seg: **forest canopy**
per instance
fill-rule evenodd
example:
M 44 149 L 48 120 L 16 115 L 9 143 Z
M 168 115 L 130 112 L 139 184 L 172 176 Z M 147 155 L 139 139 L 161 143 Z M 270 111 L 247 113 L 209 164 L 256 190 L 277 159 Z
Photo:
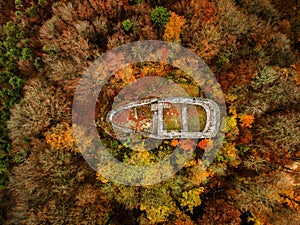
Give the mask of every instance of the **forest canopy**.
M 60 224 L 163 225 L 229 224 L 300 225 L 300 99 L 300 1 L 264 0 L 122 0 L 118 1 L 112 0 L 22 0 L 8 1 L 0 0 L 0 77 L 1 83 L 0 98 L 1 102 L 0 149 L 0 198 L 1 224 Z M 146 138 L 119 140 L 107 122 L 106 117 L 115 100 L 134 100 L 139 92 L 126 92 L 126 88 L 142 79 L 146 79 L 147 87 L 161 96 L 165 95 L 156 83 L 148 82 L 147 78 L 165 80 L 177 85 L 178 93 L 185 93 L 191 97 L 205 97 L 205 93 L 214 92 L 209 86 L 203 91 L 192 76 L 178 68 L 163 62 L 132 63 L 112 75 L 98 95 L 94 121 L 99 136 L 105 146 L 115 158 L 124 163 L 136 166 L 154 165 L 168 157 L 176 149 L 184 153 L 192 152 L 190 160 L 174 176 L 159 183 L 147 186 L 134 186 L 119 184 L 108 179 L 90 167 L 78 146 L 73 133 L 72 116 L 73 99 L 80 80 L 93 63 L 107 52 L 125 44 L 147 40 L 156 40 L 181 45 L 201 58 L 213 73 L 224 95 L 227 115 L 220 128 L 224 138 L 213 162 L 205 169 L 201 169 L 203 155 L 214 152 L 217 146 L 215 141 L 209 138 L 189 139 L 167 139 L 154 146 L 150 146 Z M 166 111 L 166 128 L 181 130 L 177 122 L 182 118 L 175 106 Z M 205 125 L 206 113 L 197 108 L 202 129 Z M 185 161 L 180 155 L 176 155 L 176 164 Z M 145 90 L 145 83 L 138 86 L 138 90 Z M 85 144 L 88 148 L 93 140 L 87 139 Z M 170 173 L 176 169 L 171 164 L 168 168 Z M 149 114 L 148 110 L 138 113 L 144 116 Z M 140 121 L 138 131 L 146 126 Z M 134 173 L 125 175 L 134 179 Z

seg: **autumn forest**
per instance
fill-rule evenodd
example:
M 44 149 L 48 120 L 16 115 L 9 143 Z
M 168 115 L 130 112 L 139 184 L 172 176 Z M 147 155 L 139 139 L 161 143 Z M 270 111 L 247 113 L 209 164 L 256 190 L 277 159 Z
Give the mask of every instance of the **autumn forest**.
M 0 0 L 0 121 L 0 224 L 10 225 L 71 224 L 104 225 L 285 225 L 300 225 L 300 0 L 294 0 L 70 0 Z M 213 138 L 173 138 L 156 141 L 138 134 L 150 126 L 146 116 L 154 116 L 149 109 L 142 108 L 129 116 L 137 131 L 135 138 L 122 138 L 111 127 L 106 117 L 114 105 L 137 100 L 143 96 L 169 97 L 183 95 L 195 98 L 206 98 L 207 93 L 216 93 L 211 80 L 203 81 L 201 87 L 189 73 L 169 63 L 150 61 L 130 64 L 113 74 L 106 82 L 98 96 L 92 113 L 94 128 L 108 152 L 124 164 L 137 167 L 154 166 L 174 153 L 174 159 L 164 172 L 174 174 L 160 182 L 144 186 L 123 184 L 115 182 L 90 166 L 85 153 L 95 140 L 86 138 L 79 144 L 73 129 L 80 130 L 80 126 L 74 125 L 74 96 L 81 79 L 97 59 L 123 45 L 146 40 L 155 40 L 182 46 L 203 60 L 214 75 L 223 96 L 215 100 L 224 102 L 226 115 L 220 122 L 220 132 L 223 136 L 220 147 Z M 164 126 L 172 130 L 180 130 L 183 117 L 176 109 L 177 105 L 165 104 Z M 192 129 L 204 129 L 208 114 L 202 109 L 197 109 L 186 125 Z M 134 171 L 121 174 L 111 164 L 104 168 L 112 176 L 134 180 Z M 215 154 L 212 162 L 203 170 L 203 155 Z M 148 172 L 147 181 L 164 175 Z M 101 75 L 106 68 L 96 68 L 100 71 L 99 80 L 105 80 Z M 124 59 L 129 56 L 120 54 L 115 61 Z M 126 123 L 127 119 L 120 116 L 116 121 Z M 183 162 L 185 166 L 179 170 L 176 166 Z M 183 155 L 191 155 L 187 162 Z M 144 89 L 153 95 L 146 96 Z M 199 122 L 199 127 L 195 126 L 195 120 Z M 170 91 L 163 89 L 164 84 Z

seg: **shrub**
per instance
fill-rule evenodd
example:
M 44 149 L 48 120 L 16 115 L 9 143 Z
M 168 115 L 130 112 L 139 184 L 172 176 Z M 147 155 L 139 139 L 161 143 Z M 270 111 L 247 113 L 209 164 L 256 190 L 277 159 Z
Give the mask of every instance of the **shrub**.
M 166 25 L 169 20 L 170 14 L 170 12 L 165 8 L 161 6 L 157 6 L 158 7 L 154 7 L 156 8 L 152 10 L 150 16 L 151 16 L 151 20 L 157 25 L 162 27 Z
M 184 24 L 185 21 L 184 18 L 179 16 L 172 12 L 169 20 L 167 24 L 166 25 L 165 31 L 163 36 L 163 40 L 171 42 L 180 42 L 180 38 L 181 28 Z
M 122 22 L 122 26 L 124 29 L 124 30 L 128 32 L 132 27 L 132 23 L 130 19 L 127 19 Z
M 76 11 L 79 18 L 84 19 L 90 20 L 90 18 L 92 18 L 95 14 L 95 9 L 91 7 L 88 1 L 87 0 L 83 0 L 85 1 L 81 1 L 78 5 L 74 6 L 76 7 Z
M 61 90 L 52 88 L 46 85 L 45 81 L 39 80 L 37 79 L 32 81 L 24 87 L 25 91 L 25 95 L 23 100 L 19 103 L 14 106 L 11 110 L 11 115 L 10 119 L 7 124 L 9 131 L 9 137 L 11 138 L 12 142 L 16 144 L 21 142 L 25 139 L 30 139 L 40 134 L 52 125 L 57 123 L 62 120 L 67 120 L 70 112 L 70 108 Z
M 300 214 L 298 211 L 290 209 L 286 209 L 284 208 L 280 210 L 274 212 L 272 216 L 272 219 L 270 219 L 271 224 L 278 225 L 285 224 L 294 225 L 298 225 L 298 221 L 300 220 Z
M 149 7 L 145 7 L 141 10 L 143 10 L 143 14 L 137 14 L 137 16 L 134 16 L 129 19 L 133 22 L 132 33 L 134 37 L 135 35 L 135 40 L 157 40 L 158 38 L 158 34 L 154 28 L 151 22 L 150 16 L 149 15 L 151 11 L 151 8 Z
M 248 221 L 258 221 L 264 224 L 275 224 L 275 222 L 273 214 L 281 214 L 286 211 L 292 212 L 300 209 L 299 204 L 299 197 L 295 194 L 295 190 L 297 190 L 297 185 L 295 185 L 297 182 L 297 176 L 293 176 L 290 171 L 280 171 L 278 170 L 274 172 L 274 167 L 271 173 L 265 174 L 261 174 L 257 176 L 244 178 L 237 183 L 237 190 L 230 190 L 228 194 L 231 195 L 234 200 L 235 205 L 243 212 L 247 212 L 251 215 L 248 216 Z M 282 207 L 286 204 L 288 208 Z M 291 218 L 287 216 L 287 221 Z M 296 171 L 297 173 L 297 169 L 291 169 Z
M 261 18 L 265 20 L 269 20 L 272 23 L 276 23 L 279 18 L 280 14 L 278 10 L 275 9 L 274 5 L 272 5 L 270 1 L 266 0 L 259 0 L 261 1 L 256 0 L 252 1 L 242 0 L 237 3 L 241 6 L 241 7 L 248 11 L 249 14 L 254 14 Z
M 44 224 L 48 223 L 55 224 L 75 224 L 79 223 L 98 224 L 104 224 L 107 222 L 110 205 L 101 192 L 99 188 L 95 187 L 95 173 L 79 155 L 75 156 L 67 151 L 60 151 L 49 149 L 47 145 L 38 140 L 36 140 L 30 156 L 23 164 L 13 168 L 8 185 L 12 194 L 12 204 L 9 209 L 7 224 Z
M 48 4 L 47 0 L 38 0 L 38 5 L 42 7 L 44 7 Z
M 258 90 L 264 88 L 262 87 L 266 87 L 270 85 L 279 78 L 277 71 L 273 68 L 269 66 L 267 66 L 260 70 L 258 74 L 257 74 L 253 80 L 252 84 L 252 88 L 253 87 Z
M 214 201 L 210 201 L 204 205 L 204 213 L 198 220 L 198 224 L 214 225 L 217 224 L 227 224 L 238 225 L 242 224 L 241 216 L 241 212 L 232 204 L 230 202 L 228 199 L 218 199 Z
M 10 108 L 16 103 L 18 102 L 21 97 L 24 81 L 20 75 L 19 64 L 20 60 L 29 60 L 33 61 L 32 51 L 29 47 L 29 41 L 21 30 L 22 30 L 22 25 L 19 26 L 18 24 L 12 21 L 8 21 L 5 25 L 1 25 L 0 30 L 1 34 L 0 41 L 0 77 L 1 83 L 0 100 L 1 104 L 0 109 L 1 114 L 0 121 L 0 134 L 1 132 L 0 141 L 0 171 L 1 177 L 0 182 L 0 187 L 4 184 L 5 180 L 5 176 L 2 176 L 4 173 L 8 172 L 9 162 L 8 154 L 11 148 L 8 138 L 8 129 L 6 123 L 10 116 L 9 113 Z
M 138 220 L 144 221 L 143 224 L 156 224 L 178 219 L 178 215 L 186 213 L 192 213 L 194 208 L 201 204 L 201 196 L 204 191 L 204 187 L 198 187 L 204 183 L 209 175 L 207 171 L 199 171 L 200 161 L 192 160 L 191 162 L 187 163 L 185 171 L 186 172 L 180 171 L 173 177 L 161 183 L 145 187 L 138 187 L 121 185 L 104 180 L 99 174 L 99 179 L 104 183 L 102 188 L 103 192 L 113 200 L 115 200 L 129 210 L 139 210 L 143 213 Z M 171 150 L 170 146 L 165 145 L 158 155 L 148 151 L 142 151 L 142 149 L 129 153 L 124 160 L 125 163 L 139 166 L 146 165 L 150 165 L 164 159 L 164 157 L 168 156 Z M 180 154 L 176 159 L 178 162 L 183 159 Z M 173 166 L 171 164 L 169 170 L 173 170 Z M 128 176 L 132 176 L 129 173 Z
M 242 114 L 244 115 L 240 115 L 239 117 L 241 124 L 240 123 L 241 127 L 245 128 L 246 127 L 247 127 L 251 128 L 254 121 L 254 116 L 250 115 Z
M 75 89 L 78 81 L 81 76 L 85 71 L 90 63 L 90 61 L 94 58 L 95 52 L 91 50 L 87 39 L 83 38 L 87 36 L 90 37 L 91 34 L 89 29 L 91 25 L 87 25 L 84 22 L 75 24 L 76 28 L 68 26 L 62 31 L 57 28 L 57 23 L 59 23 L 63 29 L 66 24 L 62 21 L 54 17 L 46 22 L 40 30 L 42 41 L 45 45 L 49 49 L 53 50 L 55 54 L 49 54 L 45 55 L 44 60 L 46 66 L 45 70 L 47 71 L 46 74 L 51 81 L 54 81 L 61 85 L 63 88 L 69 92 Z M 74 39 L 73 36 L 78 37 Z
M 31 61 L 33 61 L 32 52 L 30 48 L 23 48 L 22 51 L 21 60 L 26 61 L 28 59 Z
M 295 78 L 295 71 L 292 69 L 273 67 L 266 67 L 258 71 L 257 74 L 251 83 L 241 88 L 235 88 L 234 90 L 238 95 L 243 96 L 237 100 L 236 105 L 238 111 L 242 111 L 247 114 L 251 114 L 256 117 L 260 117 L 269 112 L 273 112 L 277 110 L 283 110 L 291 107 L 299 102 L 300 98 L 299 94 L 300 87 L 296 85 Z M 249 96 L 249 90 L 251 93 Z
M 251 19 L 250 20 L 248 15 L 244 13 L 236 7 L 233 0 L 222 0 L 217 2 L 217 15 L 216 20 L 221 27 L 224 33 L 239 34 L 237 35 L 243 34 L 247 34 L 248 31 L 255 26 L 256 20 Z
M 269 115 L 259 122 L 254 128 L 256 131 L 254 137 L 255 142 L 254 143 L 258 152 L 261 153 L 261 157 L 265 159 L 269 162 L 271 162 L 275 164 L 284 166 L 290 163 L 293 155 L 293 150 L 299 142 L 300 129 L 298 125 L 299 123 L 299 113 L 292 110 L 284 111 L 278 113 L 273 114 L 275 115 Z M 270 149 L 270 144 L 272 145 L 272 149 Z
M 58 2 L 52 6 L 53 14 L 58 16 L 60 18 L 65 22 L 69 24 L 72 24 L 75 19 L 76 21 L 76 12 L 74 8 L 72 3 L 71 2 L 65 3 Z
M 95 31 L 92 25 L 89 21 L 78 21 L 75 26 L 78 32 L 83 38 L 87 39 L 91 39 L 95 38 L 93 36 L 95 35 Z
M 292 64 L 296 62 L 295 56 L 291 50 L 290 41 L 291 40 L 287 39 L 286 35 L 279 33 L 278 33 L 274 35 L 274 36 L 270 41 L 266 49 L 266 56 L 270 58 L 270 62 L 274 65 L 278 65 L 281 67 L 288 67 L 292 65 Z
M 114 22 L 120 21 L 120 20 L 124 19 L 124 13 L 131 8 L 130 2 L 128 0 L 114 1 L 115 0 L 101 1 L 101 2 L 94 0 L 89 0 L 87 5 L 90 5 L 92 9 L 94 9 L 99 16 L 102 16 L 107 18 Z
M 132 41 L 130 37 L 127 36 L 124 32 L 124 31 L 122 32 L 117 32 L 113 34 L 113 35 L 108 38 L 107 46 L 108 50 L 110 50 L 114 48 L 118 47 L 124 44 L 130 43 Z
M 257 171 L 261 171 L 266 168 L 266 163 L 268 162 L 264 159 L 259 157 L 255 157 L 254 155 L 250 155 L 248 158 L 243 161 L 243 165 L 248 169 L 254 170 Z
M 46 143 L 48 143 L 51 147 L 52 148 L 58 150 L 67 150 L 75 152 L 78 152 L 78 150 L 76 146 L 75 145 L 75 141 L 73 137 L 73 134 L 72 129 L 67 122 L 63 122 L 59 124 L 54 128 L 50 130 L 52 131 L 46 133 L 45 137 L 46 139 Z
M 36 4 L 35 6 L 31 6 L 28 10 L 29 15 L 31 18 L 36 17 L 38 12 L 37 11 L 38 6 Z
M 230 195 L 234 193 L 235 205 L 243 212 L 250 212 L 253 214 L 252 218 L 256 218 L 256 220 L 262 223 L 266 223 L 268 215 L 271 215 L 272 209 L 276 207 L 277 201 L 270 196 L 276 196 L 276 191 L 272 185 L 271 180 L 266 181 L 264 178 L 260 177 L 260 178 L 256 177 L 251 181 L 250 177 L 247 181 L 251 183 L 247 185 L 247 183 L 239 185 L 239 189 L 233 191 Z
M 130 4 L 134 5 L 140 3 L 142 3 L 146 0 L 129 0 Z

